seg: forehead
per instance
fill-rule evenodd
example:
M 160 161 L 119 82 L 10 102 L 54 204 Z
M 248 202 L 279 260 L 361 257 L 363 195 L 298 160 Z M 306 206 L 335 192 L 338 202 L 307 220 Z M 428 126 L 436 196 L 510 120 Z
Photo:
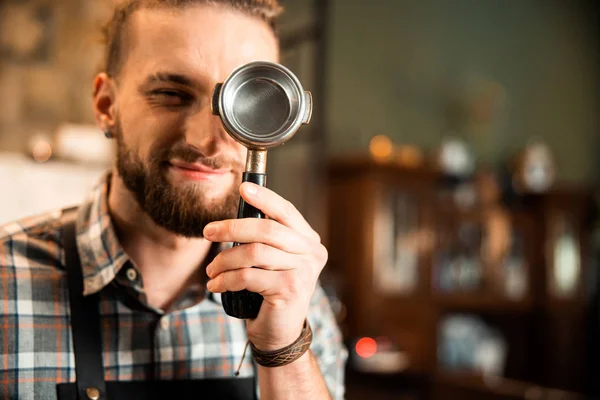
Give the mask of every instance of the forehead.
M 122 71 L 123 75 L 143 77 L 160 70 L 186 74 L 204 80 L 210 80 L 209 84 L 223 80 L 237 67 L 248 62 L 260 60 L 277 62 L 278 56 L 278 45 L 275 36 L 268 25 L 258 18 L 227 7 L 203 4 L 185 7 L 181 9 L 165 8 L 141 9 L 132 14 L 128 32 L 127 57 Z

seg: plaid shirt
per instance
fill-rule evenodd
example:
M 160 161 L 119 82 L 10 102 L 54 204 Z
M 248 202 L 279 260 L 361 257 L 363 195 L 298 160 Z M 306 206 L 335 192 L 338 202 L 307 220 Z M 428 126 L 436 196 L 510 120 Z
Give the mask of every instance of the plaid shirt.
M 120 245 L 112 225 L 107 206 L 108 183 L 104 180 L 79 209 L 76 222 L 77 240 L 84 276 L 84 296 L 99 292 L 105 379 L 114 381 L 145 380 L 198 379 L 214 377 L 232 377 L 241 359 L 246 341 L 244 322 L 226 315 L 220 302 L 220 296 L 205 291 L 203 287 L 194 287 L 167 312 L 150 307 L 145 298 L 142 277 Z M 56 399 L 56 383 L 75 382 L 75 374 L 64 251 L 61 240 L 66 215 L 63 210 L 5 225 L 0 232 L 0 399 Z M 311 350 L 317 360 L 334 400 L 344 396 L 343 369 L 347 354 L 328 301 L 321 287 L 317 286 L 308 316 L 314 335 Z M 250 357 L 246 355 L 239 376 L 252 377 L 256 370 Z

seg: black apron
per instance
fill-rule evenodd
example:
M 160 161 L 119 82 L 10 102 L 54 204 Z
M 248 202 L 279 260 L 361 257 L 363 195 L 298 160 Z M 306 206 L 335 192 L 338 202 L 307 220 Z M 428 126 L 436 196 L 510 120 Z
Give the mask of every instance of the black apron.
M 59 400 L 112 400 L 195 399 L 213 399 L 256 400 L 255 378 L 216 378 L 196 380 L 148 381 L 104 381 L 104 370 L 103 366 L 98 293 L 83 297 L 83 274 L 76 243 L 75 224 L 74 220 L 70 220 L 64 226 L 63 245 L 65 250 L 71 315 L 71 328 L 72 332 L 76 375 L 76 382 L 57 384 L 57 396 Z

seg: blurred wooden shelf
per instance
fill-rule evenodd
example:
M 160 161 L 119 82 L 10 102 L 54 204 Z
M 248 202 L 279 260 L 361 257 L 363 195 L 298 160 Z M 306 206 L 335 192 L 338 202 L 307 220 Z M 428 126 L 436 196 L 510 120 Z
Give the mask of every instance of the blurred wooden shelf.
M 506 399 L 552 399 L 575 400 L 583 400 L 584 396 L 577 393 L 544 387 L 532 383 L 501 377 L 491 377 L 485 378 L 481 375 L 468 372 L 458 372 L 438 371 L 435 376 L 435 382 L 439 385 L 456 387 L 477 392 L 486 393 Z
M 336 177 L 369 174 L 398 175 L 410 179 L 420 180 L 424 183 L 430 181 L 434 181 L 440 177 L 439 171 L 433 166 L 427 163 L 416 167 L 410 167 L 394 159 L 380 160 L 372 157 L 368 154 L 360 153 L 335 157 L 329 161 L 328 170 L 329 175 Z
M 439 293 L 434 296 L 435 302 L 438 307 L 444 311 L 497 312 L 516 312 L 527 313 L 533 311 L 534 307 L 533 302 L 530 298 L 526 298 L 518 300 L 514 300 L 498 295 L 491 295 L 479 292 L 475 293 L 463 293 Z

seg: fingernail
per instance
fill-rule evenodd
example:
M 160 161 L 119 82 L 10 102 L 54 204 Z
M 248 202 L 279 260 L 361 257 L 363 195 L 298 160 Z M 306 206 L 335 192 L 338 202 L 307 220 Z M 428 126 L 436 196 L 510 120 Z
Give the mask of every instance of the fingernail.
M 212 267 L 211 265 L 213 264 L 209 264 L 206 268 L 206 274 L 210 277 L 212 277 Z
M 247 184 L 246 187 L 246 192 L 251 195 L 253 195 L 257 194 L 258 191 L 256 185 L 254 184 Z
M 206 285 L 207 289 L 210 291 L 212 291 L 212 287 L 214 284 L 213 285 L 213 280 L 209 280 Z
M 216 231 L 216 226 L 211 224 L 208 224 L 204 229 L 204 237 L 213 235 Z

